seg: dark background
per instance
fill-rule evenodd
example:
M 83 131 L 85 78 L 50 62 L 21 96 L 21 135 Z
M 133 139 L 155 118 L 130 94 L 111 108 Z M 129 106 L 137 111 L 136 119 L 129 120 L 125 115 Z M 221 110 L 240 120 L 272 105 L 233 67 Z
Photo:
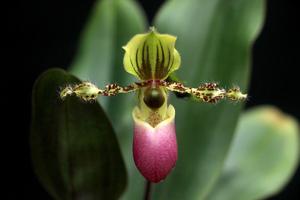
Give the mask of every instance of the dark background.
M 71 62 L 76 50 L 80 32 L 86 21 L 90 10 L 95 0 L 29 0 L 27 1 L 14 1 L 11 5 L 2 7 L 7 13 L 4 18 L 9 27 L 4 31 L 8 31 L 8 37 L 2 38 L 3 42 L 7 42 L 8 46 L 4 51 L 9 54 L 3 60 L 7 59 L 9 64 L 5 64 L 2 68 L 7 68 L 10 72 L 3 74 L 4 80 L 2 87 L 4 98 L 3 110 L 8 110 L 6 117 L 9 121 L 7 134 L 9 138 L 2 140 L 3 153 L 9 160 L 3 164 L 9 168 L 7 172 L 3 171 L 3 175 L 9 175 L 9 180 L 4 182 L 8 188 L 10 199 L 21 195 L 21 199 L 51 199 L 38 182 L 32 170 L 28 140 L 31 106 L 31 91 L 33 83 L 40 73 L 51 67 L 57 67 L 66 68 Z M 299 66 L 299 32 L 297 28 L 299 24 L 298 8 L 292 0 L 273 0 L 268 2 L 266 21 L 262 32 L 254 45 L 253 54 L 253 69 L 249 95 L 253 98 L 246 104 L 246 108 L 262 104 L 272 104 L 277 106 L 285 112 L 295 116 L 300 119 L 298 92 L 299 80 L 299 74 L 297 70 Z M 300 172 L 298 167 L 298 172 L 283 191 L 270 199 L 274 200 L 285 199 L 299 199 Z M 150 1 L 140 1 L 150 21 L 163 1 Z M 8 107 L 9 103 L 14 105 Z

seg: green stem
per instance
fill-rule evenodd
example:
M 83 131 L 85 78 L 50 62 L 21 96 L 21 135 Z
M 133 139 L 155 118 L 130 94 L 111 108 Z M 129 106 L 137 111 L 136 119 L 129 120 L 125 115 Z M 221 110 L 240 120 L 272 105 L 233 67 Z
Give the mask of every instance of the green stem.
M 146 181 L 144 193 L 144 200 L 150 200 L 151 198 L 151 187 L 152 185 L 150 181 Z

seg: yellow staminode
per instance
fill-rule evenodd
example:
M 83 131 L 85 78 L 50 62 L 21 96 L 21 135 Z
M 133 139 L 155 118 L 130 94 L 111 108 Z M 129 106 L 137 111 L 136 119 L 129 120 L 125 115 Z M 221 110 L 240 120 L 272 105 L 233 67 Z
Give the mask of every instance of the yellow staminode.
M 176 37 L 168 34 L 160 34 L 154 29 L 156 28 L 151 27 L 149 32 L 144 34 L 138 34 L 133 37 L 123 48 L 125 52 L 123 63 L 124 63 L 124 67 L 127 72 L 136 76 L 141 80 L 153 80 L 158 79 L 163 80 L 167 78 L 171 73 L 179 68 L 181 61 L 180 56 L 178 52 L 175 48 Z

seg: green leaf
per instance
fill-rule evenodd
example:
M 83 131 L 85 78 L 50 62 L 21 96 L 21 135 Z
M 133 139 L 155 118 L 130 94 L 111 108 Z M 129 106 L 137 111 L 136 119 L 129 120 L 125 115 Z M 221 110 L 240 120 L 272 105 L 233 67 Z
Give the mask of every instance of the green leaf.
M 263 199 L 279 191 L 288 181 L 292 176 L 296 169 L 299 159 L 299 130 L 297 121 L 291 117 L 284 114 L 274 107 L 262 106 L 250 110 L 243 114 L 241 118 L 227 159 L 220 178 L 214 189 L 210 194 L 208 199 L 215 200 L 248 200 Z
M 125 72 L 123 65 L 123 57 L 125 52 L 122 48 L 135 34 L 145 32 L 147 26 L 146 19 L 142 11 L 135 1 L 131 0 L 98 0 L 92 11 L 91 16 L 83 32 L 77 55 L 70 69 L 71 72 L 79 77 L 83 80 L 89 80 L 96 84 L 100 87 L 104 87 L 106 84 L 115 82 L 121 85 L 128 85 L 137 79 Z M 133 162 L 132 153 L 132 139 L 133 129 L 131 113 L 136 102 L 134 94 L 128 94 L 126 95 L 120 95 L 116 97 L 100 97 L 100 102 L 103 108 L 106 112 L 116 131 L 129 174 L 129 184 L 127 187 L 129 191 L 137 191 L 141 194 L 143 190 L 137 190 L 135 186 L 143 184 L 144 180 L 137 170 Z M 139 183 L 134 178 L 133 173 L 139 177 Z
M 136 33 L 145 32 L 146 20 L 144 15 L 139 8 L 135 1 L 129 0 L 98 0 L 95 4 L 87 24 L 83 31 L 77 54 L 70 68 L 71 72 L 83 80 L 88 80 L 100 87 L 104 87 L 107 83 L 117 82 L 124 85 L 132 82 L 134 79 L 125 72 L 123 66 L 123 58 L 124 52 L 122 48 Z M 130 111 L 127 109 L 119 109 L 122 107 L 119 102 L 131 102 L 128 97 L 121 96 L 120 98 L 101 99 L 101 104 L 109 116 L 112 122 L 116 120 L 120 121 L 120 115 L 122 116 L 125 111 Z
M 60 87 L 70 84 L 79 83 L 78 79 L 62 70 L 58 69 L 51 69 L 40 76 L 34 86 L 32 100 L 33 101 L 31 143 L 33 164 L 37 175 L 41 182 L 51 195 L 56 199 L 64 200 L 83 199 L 91 200 L 96 199 L 117 199 L 125 189 L 126 181 L 126 172 L 119 147 L 112 127 L 106 116 L 98 103 L 85 103 L 74 97 L 67 98 L 63 102 L 59 97 L 58 91 Z
M 250 56 L 253 43 L 261 28 L 264 16 L 264 0 L 185 0 L 173 0 L 167 2 L 159 12 L 155 20 L 156 26 L 159 32 L 172 34 L 178 37 L 176 47 L 181 55 L 182 65 L 177 74 L 187 85 L 196 86 L 202 82 L 217 81 L 221 86 L 230 87 L 234 84 L 239 85 L 244 92 L 247 88 L 250 70 Z M 168 178 L 160 184 L 156 185 L 153 198 L 157 200 L 162 199 L 182 200 L 204 199 L 212 188 L 218 177 L 222 168 L 225 157 L 229 149 L 239 114 L 242 107 L 242 103 L 235 104 L 224 102 L 214 105 L 206 105 L 195 102 L 187 101 L 183 102 L 172 98 L 170 103 L 175 104 L 177 133 L 179 149 L 179 157 L 176 167 Z
M 131 37 L 138 32 L 143 32 L 145 29 L 145 18 L 134 2 L 130 0 L 100 0 L 95 3 L 89 20 L 83 32 L 77 54 L 70 70 L 75 74 L 82 78 L 88 79 L 95 82 L 97 84 L 107 84 L 117 74 L 123 74 L 124 71 L 122 67 L 123 55 L 122 46 L 124 46 Z

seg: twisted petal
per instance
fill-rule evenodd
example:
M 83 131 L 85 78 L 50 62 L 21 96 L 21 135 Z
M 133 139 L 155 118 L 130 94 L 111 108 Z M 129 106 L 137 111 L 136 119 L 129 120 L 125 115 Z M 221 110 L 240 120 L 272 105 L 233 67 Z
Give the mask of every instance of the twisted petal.
M 133 117 L 135 124 L 134 129 L 133 152 L 134 160 L 137 167 L 143 176 L 149 181 L 157 183 L 166 178 L 166 177 L 175 165 L 177 158 L 177 146 L 174 120 L 175 116 L 175 112 L 174 107 L 170 105 L 167 112 L 168 117 L 157 125 L 158 126 L 153 127 L 138 118 L 137 106 L 133 112 Z
M 149 32 L 145 34 L 138 34 L 133 37 L 123 48 L 125 50 L 124 61 L 124 67 L 127 72 L 132 74 L 136 76 L 142 80 L 158 79 L 162 80 L 166 79 L 169 75 L 171 73 L 179 68 L 181 60 L 179 54 L 175 48 L 176 37 L 166 34 L 160 34 L 152 27 Z

